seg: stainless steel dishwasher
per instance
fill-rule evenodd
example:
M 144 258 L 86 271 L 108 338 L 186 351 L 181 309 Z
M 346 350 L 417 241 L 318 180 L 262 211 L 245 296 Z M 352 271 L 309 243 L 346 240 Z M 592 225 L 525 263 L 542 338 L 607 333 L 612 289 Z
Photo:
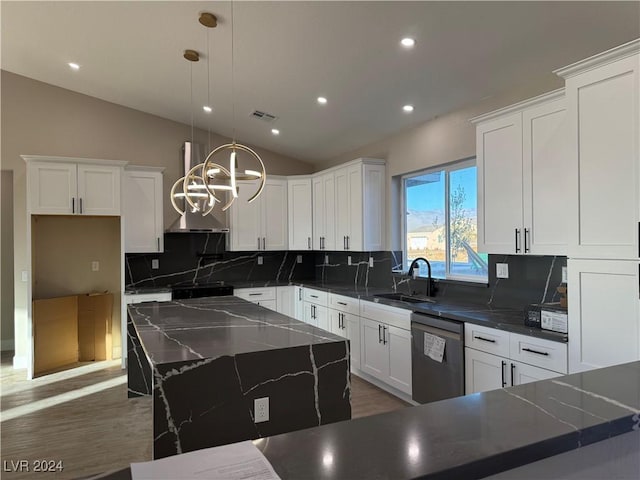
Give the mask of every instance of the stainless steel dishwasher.
M 415 402 L 426 403 L 464 395 L 464 323 L 448 320 L 419 313 L 413 313 L 411 317 L 412 345 L 412 397 Z M 425 349 L 434 341 L 442 343 L 442 341 L 434 338 L 434 336 L 444 340 L 444 354 L 441 362 L 431 358 L 425 353 Z

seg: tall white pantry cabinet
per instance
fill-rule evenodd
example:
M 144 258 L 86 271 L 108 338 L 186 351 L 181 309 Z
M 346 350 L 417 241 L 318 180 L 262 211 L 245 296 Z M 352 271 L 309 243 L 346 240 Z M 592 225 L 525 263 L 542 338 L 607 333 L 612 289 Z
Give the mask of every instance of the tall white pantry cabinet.
M 640 210 L 640 160 L 639 156 L 640 128 L 640 40 L 636 40 L 554 72 L 566 79 L 566 93 L 570 151 L 568 274 L 569 340 L 569 369 L 571 373 L 640 359 L 640 254 L 639 250 Z

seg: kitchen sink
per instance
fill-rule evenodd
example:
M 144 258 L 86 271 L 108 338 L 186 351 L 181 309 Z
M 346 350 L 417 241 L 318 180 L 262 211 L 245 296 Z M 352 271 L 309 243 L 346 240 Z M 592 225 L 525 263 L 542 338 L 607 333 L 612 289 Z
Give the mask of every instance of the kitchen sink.
M 380 294 L 374 295 L 374 297 L 403 302 L 410 303 L 434 303 L 436 302 L 432 299 L 425 297 L 412 296 L 399 293 L 389 293 L 385 294 Z

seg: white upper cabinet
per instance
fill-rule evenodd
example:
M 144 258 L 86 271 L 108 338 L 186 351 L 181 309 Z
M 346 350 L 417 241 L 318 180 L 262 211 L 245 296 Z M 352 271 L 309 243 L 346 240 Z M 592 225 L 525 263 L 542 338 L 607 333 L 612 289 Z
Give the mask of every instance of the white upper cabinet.
M 163 222 L 163 181 L 162 168 L 144 167 L 126 167 L 124 177 L 124 203 L 123 214 L 125 222 L 125 253 L 144 253 L 163 252 L 164 229 Z
M 121 184 L 122 168 L 127 162 L 118 161 L 78 159 L 59 157 L 23 156 L 27 164 L 28 188 L 28 209 L 31 214 L 86 215 L 121 215 Z
M 313 224 L 312 197 L 312 188 L 311 177 L 288 177 L 288 222 L 289 250 L 312 250 Z
M 639 184 L 640 180 L 639 153 L 640 132 L 639 103 L 640 40 L 636 40 L 554 72 L 566 79 L 570 149 L 571 200 L 568 206 L 571 220 L 570 229 L 569 256 L 576 258 L 606 258 L 637 259 L 639 255 L 638 235 L 640 215 Z
M 358 159 L 343 166 L 315 176 L 313 182 L 314 230 L 313 249 L 345 251 L 377 251 L 385 249 L 385 231 L 383 227 L 385 220 L 385 188 L 386 182 L 384 161 L 375 159 Z
M 623 363 L 640 360 L 640 302 L 639 298 L 640 266 L 637 261 L 623 260 L 568 259 L 568 268 L 569 356 L 569 373 L 573 373 Z
M 477 123 L 478 211 L 478 249 L 482 252 L 497 254 L 516 254 L 561 255 L 566 254 L 567 244 L 566 219 L 566 204 L 568 192 L 568 146 L 566 124 L 566 110 L 561 89 L 473 119 Z
M 248 200 L 255 192 L 255 182 L 238 182 L 239 188 L 238 197 L 230 208 L 230 250 L 235 251 L 280 250 L 286 250 L 288 241 L 287 220 L 287 179 L 267 178 L 263 192 L 252 202 L 248 204 Z
M 336 218 L 336 196 L 334 172 L 330 171 L 313 177 L 313 238 L 312 245 L 314 250 L 335 250 Z

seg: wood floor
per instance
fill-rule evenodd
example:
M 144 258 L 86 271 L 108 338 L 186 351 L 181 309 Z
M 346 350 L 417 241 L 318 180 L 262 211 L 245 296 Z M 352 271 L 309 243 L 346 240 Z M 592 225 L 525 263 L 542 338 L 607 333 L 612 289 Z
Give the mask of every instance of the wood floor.
M 10 354 L 3 352 L 0 358 L 0 469 L 2 479 L 35 478 L 77 478 L 127 466 L 132 462 L 151 460 L 151 397 L 128 399 L 126 391 L 126 374 L 121 370 L 119 361 L 89 363 L 74 369 L 45 376 L 28 382 L 24 370 L 12 370 Z M 382 413 L 406 407 L 406 403 L 352 374 L 352 418 Z M 63 461 L 64 471 L 56 473 L 13 472 L 13 466 L 20 460 L 28 460 L 31 468 L 34 460 L 50 460 Z

